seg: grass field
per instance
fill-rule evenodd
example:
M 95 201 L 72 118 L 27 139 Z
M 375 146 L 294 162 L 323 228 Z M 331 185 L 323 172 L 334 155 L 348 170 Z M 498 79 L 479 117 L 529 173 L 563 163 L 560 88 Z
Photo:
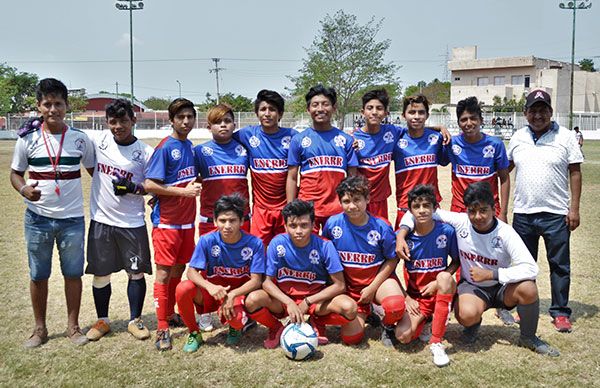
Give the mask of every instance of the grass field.
M 316 359 L 306 362 L 289 362 L 280 350 L 264 350 L 261 343 L 267 331 L 260 327 L 247 334 L 237 348 L 224 347 L 224 329 L 204 336 L 208 343 L 193 355 L 181 352 L 186 333 L 184 329 L 175 330 L 174 351 L 162 353 L 155 351 L 152 341 L 138 342 L 126 332 L 128 314 L 125 273 L 114 275 L 111 314 L 113 332 L 98 342 L 75 348 L 64 335 L 66 327 L 66 310 L 62 279 L 55 255 L 48 307 L 48 325 L 50 341 L 39 349 L 25 350 L 22 345 L 34 326 L 28 288 L 28 270 L 23 233 L 24 202 L 9 184 L 9 167 L 15 142 L 3 140 L 0 144 L 0 164 L 5 166 L 0 175 L 1 220 L 0 251 L 0 325 L 2 332 L 0 343 L 0 386 L 213 386 L 410 386 L 600 386 L 600 319 L 598 315 L 600 268 L 598 257 L 600 245 L 600 142 L 587 141 L 585 146 L 586 162 L 583 166 L 582 225 L 572 236 L 572 278 L 571 299 L 575 331 L 569 335 L 554 332 L 546 311 L 549 305 L 548 265 L 541 251 L 539 285 L 542 309 L 538 334 L 562 351 L 561 358 L 547 358 L 513 345 L 518 337 L 518 328 L 502 326 L 491 311 L 486 312 L 480 338 L 473 346 L 462 345 L 459 340 L 461 326 L 452 318 L 447 331 L 446 342 L 452 362 L 447 368 L 439 369 L 433 366 L 427 345 L 414 344 L 393 349 L 384 348 L 379 341 L 379 330 L 367 329 L 367 341 L 357 347 L 341 346 L 338 329 L 328 329 L 332 344 L 321 347 Z M 80 322 L 85 331 L 96 319 L 91 290 L 91 276 L 85 276 Z M 152 330 L 156 329 L 152 297 L 152 280 L 150 276 L 143 318 Z M 444 209 L 449 206 L 449 170 L 445 168 L 440 172 Z M 84 194 L 87 208 L 90 179 L 85 175 Z

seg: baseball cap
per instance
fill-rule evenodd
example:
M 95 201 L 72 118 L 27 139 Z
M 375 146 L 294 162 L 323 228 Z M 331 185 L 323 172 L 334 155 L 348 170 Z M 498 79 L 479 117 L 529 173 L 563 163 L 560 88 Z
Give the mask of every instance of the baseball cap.
M 548 107 L 552 108 L 551 103 L 551 99 L 550 95 L 546 92 L 542 90 L 534 90 L 527 96 L 526 101 L 525 108 L 527 109 L 529 108 L 536 103 L 541 102 L 545 103 Z

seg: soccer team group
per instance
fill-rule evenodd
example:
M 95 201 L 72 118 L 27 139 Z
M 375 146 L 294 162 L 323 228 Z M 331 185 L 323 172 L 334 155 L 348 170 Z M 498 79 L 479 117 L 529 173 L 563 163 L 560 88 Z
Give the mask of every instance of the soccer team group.
M 559 356 L 559 351 L 536 336 L 539 313 L 537 277 L 537 239 L 534 246 L 506 223 L 510 187 L 509 168 L 521 169 L 518 159 L 534 157 L 530 148 L 545 145 L 560 133 L 569 168 L 582 162 L 581 152 L 570 132 L 551 121 L 550 97 L 541 90 L 527 97 L 527 111 L 535 111 L 529 126 L 516 133 L 507 151 L 501 139 L 481 133 L 482 113 L 477 98 L 471 97 L 457 103 L 457 117 L 462 133 L 451 138 L 445 128 L 426 128 L 430 105 L 423 95 L 405 97 L 402 108 L 407 128 L 381 124 L 388 113 L 389 97 L 383 89 L 370 90 L 361 99 L 365 126 L 350 135 L 331 125 L 336 108 L 336 90 L 318 85 L 310 89 L 304 98 L 314 125 L 301 133 L 278 125 L 284 111 L 284 100 L 276 91 L 260 90 L 254 103 L 259 125 L 236 129 L 232 109 L 221 103 L 206 113 L 212 140 L 194 147 L 187 136 L 195 125 L 196 111 L 191 100 L 176 98 L 167 109 L 173 132 L 153 149 L 132 135 L 136 119 L 130 102 L 116 99 L 105 108 L 108 130 L 87 135 L 63 122 L 69 101 L 64 83 L 51 78 L 40 81 L 36 96 L 41 118 L 26 122 L 19 134 L 11 167 L 11 185 L 26 199 L 25 228 L 35 329 L 24 346 L 32 348 L 47 342 L 46 307 L 53 246 L 58 248 L 68 308 L 68 337 L 79 346 L 110 333 L 111 274 L 125 269 L 128 275 L 127 293 L 130 309 L 129 332 L 138 339 L 148 339 L 151 333 L 141 319 L 146 287 L 145 275 L 153 272 L 145 219 L 145 195 L 150 195 L 155 270 L 154 299 L 158 324 L 155 345 L 159 351 L 173 348 L 169 327 L 187 327 L 190 331 L 182 350 L 193 353 L 204 343 L 198 319 L 215 312 L 228 329 L 226 343 L 237 345 L 248 327 L 257 322 L 269 330 L 263 346 L 277 348 L 286 316 L 292 322 L 308 321 L 318 334 L 319 345 L 328 343 L 326 325 L 341 326 L 341 342 L 351 346 L 362 342 L 366 324 L 382 326 L 381 342 L 388 347 L 426 337 L 425 324 L 431 322 L 430 347 L 436 366 L 450 363 L 442 342 L 451 309 L 464 328 L 463 340 L 474 343 L 484 310 L 492 308 L 511 320 L 510 309 L 517 307 L 520 328 L 519 344 L 544 355 Z M 78 322 L 84 267 L 84 225 L 80 164 L 92 175 L 86 273 L 93 275 L 93 295 L 98 321 L 83 335 Z M 452 164 L 452 212 L 439 209 L 437 166 Z M 532 194 L 548 189 L 517 175 L 514 213 Z M 397 216 L 395 228 L 390 226 L 387 202 L 391 192 L 389 168 L 395 167 Z M 560 216 L 568 231 L 575 228 L 573 205 L 578 215 L 579 193 L 573 192 L 570 208 Z M 540 132 L 534 121 L 541 117 L 552 126 Z M 199 241 L 195 242 L 198 196 L 199 200 Z M 248 169 L 251 177 L 252 211 L 249 204 Z M 569 189 L 565 186 L 549 188 L 562 194 Z M 404 269 L 396 271 L 401 259 Z

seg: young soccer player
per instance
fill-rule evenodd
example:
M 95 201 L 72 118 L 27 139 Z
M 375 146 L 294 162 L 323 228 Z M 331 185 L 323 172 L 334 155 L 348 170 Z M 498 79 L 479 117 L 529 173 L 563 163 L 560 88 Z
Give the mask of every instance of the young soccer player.
M 391 227 L 384 220 L 375 217 L 367 212 L 370 189 L 368 179 L 361 175 L 345 178 L 336 188 L 343 212 L 328 219 L 323 230 L 323 236 L 333 242 L 334 246 L 338 250 L 343 267 L 347 293 L 358 305 L 358 315 L 353 321 L 342 327 L 342 339 L 347 345 L 359 344 L 364 336 L 365 319 L 371 313 L 371 302 L 381 305 L 384 311 L 383 323 L 385 328 L 382 340 L 395 330 L 402 332 L 410 329 L 410 320 L 405 312 L 405 296 L 395 272 L 398 261 L 395 252 L 395 236 Z
M 457 288 L 458 298 L 455 307 L 456 318 L 465 328 L 463 332 L 465 342 L 470 343 L 474 342 L 485 310 L 496 307 L 511 309 L 516 306 L 520 317 L 520 332 L 519 345 L 548 356 L 559 356 L 560 352 L 536 336 L 539 316 L 539 298 L 535 280 L 538 273 L 538 267 L 521 239 L 514 229 L 496 217 L 494 209 L 496 203 L 490 183 L 483 181 L 470 184 L 465 191 L 463 200 L 467 208 L 467 214 L 437 210 L 436 214 L 440 220 L 453 226 L 457 232 L 457 241 L 461 267 L 461 279 Z M 413 216 L 408 214 L 403 218 L 397 241 L 397 252 L 404 260 L 411 257 L 405 237 L 409 229 L 413 229 Z
M 246 200 L 237 193 L 219 198 L 214 205 L 214 219 L 218 230 L 201 236 L 193 254 L 187 274 L 188 280 L 181 282 L 177 288 L 176 297 L 180 313 L 190 333 L 183 348 L 184 352 L 196 352 L 203 341 L 195 319 L 194 308 L 200 313 L 209 313 L 217 311 L 223 322 L 228 322 L 230 326 L 226 341 L 227 345 L 235 345 L 240 341 L 243 327 L 248 319 L 243 307 L 245 295 L 261 287 L 263 275 L 265 271 L 265 260 L 264 247 L 260 239 L 241 230 Z
M 419 336 L 427 319 L 433 316 L 432 325 L 432 334 L 429 342 L 434 364 L 441 367 L 447 365 L 450 361 L 441 342 L 445 332 L 449 313 L 456 288 L 456 284 L 452 276 L 459 266 L 458 250 L 455 231 L 453 227 L 448 224 L 433 220 L 433 214 L 438 205 L 436 195 L 437 191 L 432 185 L 418 185 L 408 192 L 408 205 L 415 222 L 414 231 L 405 238 L 412 256 L 409 260 L 404 262 L 404 275 L 407 287 L 408 298 L 405 300 L 411 323 L 407 330 L 400 335 L 401 342 L 407 343 Z M 452 263 L 448 266 L 448 256 L 452 257 Z
M 96 164 L 92 180 L 90 202 L 91 221 L 88 233 L 87 258 L 88 265 L 85 272 L 94 275 L 92 285 L 93 297 L 98 319 L 85 336 L 95 342 L 110 331 L 109 304 L 112 291 L 110 280 L 111 274 L 125 269 L 129 279 L 127 289 L 130 311 L 130 321 L 127 329 L 136 339 L 148 339 L 150 335 L 141 318 L 146 288 L 144 273 L 152 274 L 152 268 L 147 231 L 144 216 L 144 171 L 153 152 L 152 148 L 139 140 L 131 133 L 136 121 L 131 103 L 127 100 L 117 99 L 105 107 L 107 121 L 110 131 L 104 131 L 91 138 L 95 150 Z
M 249 160 L 246 149 L 238 142 L 232 139 L 232 135 L 235 128 L 234 116 L 231 107 L 225 104 L 219 104 L 209 109 L 207 113 L 207 121 L 213 139 L 194 148 L 196 169 L 202 184 L 202 189 L 200 199 L 200 220 L 198 228 L 200 236 L 213 231 L 217 229 L 213 217 L 215 202 L 223 195 L 228 195 L 238 192 L 246 201 L 243 218 L 242 230 L 250 232 L 249 199 L 247 172 Z
M 269 332 L 264 342 L 265 348 L 272 349 L 278 347 L 283 327 L 279 320 L 288 314 L 291 322 L 302 322 L 306 314 L 310 315 L 310 320 L 318 335 L 320 344 L 328 343 L 325 331 L 325 325 L 345 325 L 356 318 L 357 306 L 353 300 L 344 294 L 345 288 L 343 269 L 337 252 L 333 244 L 312 233 L 314 226 L 314 209 L 312 203 L 296 199 L 286 205 L 282 210 L 287 233 L 276 236 L 271 242 L 267 249 L 266 279 L 263 283 L 263 289 L 254 291 L 246 297 L 245 305 L 250 317 L 268 328 Z M 344 328 L 341 335 L 347 335 Z
M 172 349 L 169 325 L 181 325 L 180 318 L 174 311 L 175 299 L 175 291 L 186 265 L 189 261 L 194 250 L 194 222 L 196 214 L 196 198 L 200 193 L 200 186 L 195 183 L 196 173 L 192 144 L 188 139 L 188 135 L 195 125 L 196 113 L 193 103 L 187 99 L 177 98 L 168 106 L 169 116 L 173 130 L 170 136 L 162 140 L 155 149 L 148 166 L 144 186 L 147 192 L 154 194 L 157 198 L 152 213 L 153 230 L 152 235 L 156 267 L 156 274 L 154 286 L 154 296 L 158 325 L 156 345 L 157 349 L 162 351 Z
M 261 239 L 266 247 L 273 237 L 285 231 L 283 218 L 281 211 L 286 202 L 286 181 L 288 168 L 287 161 L 291 138 L 298 132 L 290 128 L 279 127 L 279 123 L 284 113 L 284 98 L 275 91 L 267 90 L 260 90 L 254 102 L 254 110 L 261 125 L 249 126 L 241 129 L 233 134 L 233 138 L 241 143 L 248 150 L 252 188 L 252 195 L 253 199 L 252 212 L 251 233 Z
M 317 234 L 330 216 L 341 212 L 341 207 L 335 191 L 336 187 L 346 175 L 356 175 L 358 163 L 355 152 L 352 146 L 353 138 L 340 130 L 332 126 L 331 119 L 336 110 L 337 94 L 333 88 L 327 88 L 320 84 L 311 88 L 305 96 L 308 112 L 311 116 L 314 126 L 292 137 L 288 158 L 288 171 L 286 187 L 286 195 L 288 203 L 297 197 L 305 201 L 314 201 L 315 215 L 314 230 Z M 298 190 L 298 171 L 301 175 L 300 184 Z
M 81 331 L 78 321 L 82 288 L 81 278 L 84 264 L 84 236 L 85 230 L 81 181 L 80 163 L 92 174 L 94 162 L 94 151 L 88 136 L 80 130 L 68 126 L 64 121 L 68 105 L 68 92 L 66 86 L 59 80 L 48 78 L 40 81 L 36 89 L 37 107 L 43 119 L 34 121 L 20 132 L 15 146 L 10 175 L 11 185 L 25 200 L 27 207 L 25 214 L 25 234 L 30 272 L 30 292 L 35 322 L 34 332 L 23 346 L 30 348 L 38 347 L 48 341 L 48 332 L 46 324 L 46 311 L 48 292 L 48 280 L 51 274 L 53 245 L 57 246 L 64 280 L 68 322 L 67 335 L 75 345 L 84 345 L 89 341 Z M 24 179 L 25 170 L 29 170 L 29 180 Z

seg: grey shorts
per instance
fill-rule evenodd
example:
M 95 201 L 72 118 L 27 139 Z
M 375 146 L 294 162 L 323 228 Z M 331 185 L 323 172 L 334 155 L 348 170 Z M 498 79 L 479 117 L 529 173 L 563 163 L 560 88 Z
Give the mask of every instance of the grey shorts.
M 472 294 L 483 300 L 486 304 L 486 309 L 493 308 L 498 308 L 511 309 L 515 306 L 506 306 L 504 303 L 504 295 L 508 284 L 500 284 L 488 287 L 481 287 L 470 283 L 464 280 L 461 280 L 457 287 L 457 295 L 466 294 Z
M 129 273 L 135 274 L 140 273 L 145 273 L 152 274 L 152 267 L 147 230 L 145 226 L 134 228 L 123 228 L 108 225 L 91 220 L 88 234 L 87 261 L 88 264 L 85 270 L 85 274 L 92 274 L 98 276 L 105 276 L 125 269 Z

